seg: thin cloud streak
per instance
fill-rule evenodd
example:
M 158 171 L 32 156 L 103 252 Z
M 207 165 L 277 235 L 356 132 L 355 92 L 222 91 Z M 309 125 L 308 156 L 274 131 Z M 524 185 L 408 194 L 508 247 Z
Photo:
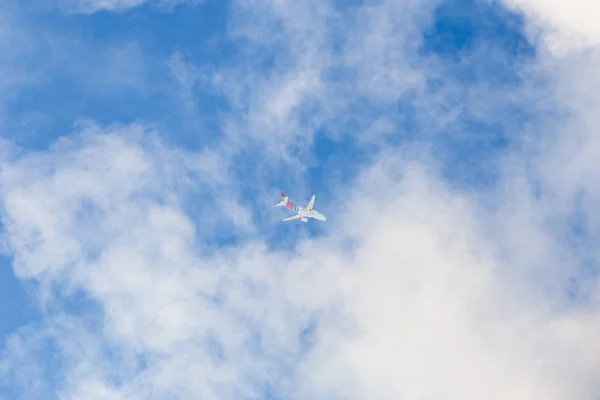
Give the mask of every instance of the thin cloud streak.
M 203 2 L 203 0 L 58 0 L 60 5 L 64 10 L 72 13 L 91 14 L 103 11 L 118 12 L 123 12 L 143 5 L 147 3 L 154 5 L 165 10 L 170 10 L 177 5 L 188 4 L 199 4 Z

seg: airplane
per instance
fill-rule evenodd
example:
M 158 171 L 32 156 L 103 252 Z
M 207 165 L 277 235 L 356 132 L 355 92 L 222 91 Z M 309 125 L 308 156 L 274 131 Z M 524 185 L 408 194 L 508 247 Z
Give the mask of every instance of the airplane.
M 326 217 L 317 211 L 313 209 L 314 204 L 315 200 L 315 195 L 313 195 L 307 206 L 304 208 L 299 207 L 289 201 L 288 197 L 282 192 L 281 193 L 282 199 L 280 203 L 276 204 L 275 207 L 285 206 L 287 208 L 297 213 L 295 216 L 283 219 L 282 221 L 287 221 L 294 220 L 298 219 L 303 222 L 307 222 L 309 218 L 313 218 L 322 221 L 327 221 Z

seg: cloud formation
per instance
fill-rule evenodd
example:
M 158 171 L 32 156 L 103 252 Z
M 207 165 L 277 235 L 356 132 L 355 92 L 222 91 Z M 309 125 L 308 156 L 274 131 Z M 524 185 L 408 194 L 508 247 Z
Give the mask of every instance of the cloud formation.
M 421 2 L 419 6 L 411 2 L 384 1 L 360 6 L 337 7 L 335 2 L 311 1 L 302 3 L 262 1 L 235 1 L 227 36 L 242 49 L 236 57 L 221 64 L 209 77 L 209 85 L 230 104 L 234 112 L 229 113 L 223 123 L 232 147 L 261 146 L 274 158 L 294 163 L 294 156 L 306 154 L 314 142 L 314 131 L 325 130 L 336 139 L 345 138 L 367 128 L 364 124 L 378 110 L 390 107 L 407 93 L 422 90 L 424 85 L 423 71 L 417 67 L 418 50 L 423 26 L 429 22 L 430 14 L 438 1 Z
M 502 0 L 506 5 L 525 14 L 532 26 L 532 31 L 542 35 L 550 49 L 557 52 L 564 52 L 574 48 L 579 49 L 583 47 L 600 45 L 600 28 L 596 22 L 600 16 L 600 6 L 594 0 L 580 0 L 574 1 L 560 0 L 551 2 L 532 0 Z
M 600 392 L 600 350 L 596 339 L 600 326 L 600 293 L 598 286 L 600 216 L 598 182 L 600 146 L 595 134 L 600 108 L 596 50 L 575 51 L 565 56 L 543 54 L 508 66 L 522 82 L 513 86 L 475 67 L 490 56 L 478 47 L 464 49 L 458 63 L 422 53 L 423 32 L 431 26 L 437 2 L 383 1 L 341 8 L 334 2 L 239 2 L 232 12 L 229 34 L 243 49 L 213 69 L 192 65 L 177 52 L 168 62 L 188 107 L 194 100 L 191 86 L 205 84 L 229 102 L 215 146 L 195 152 L 170 145 L 167 135 L 142 124 L 103 126 L 86 122 L 45 151 L 31 151 L 3 141 L 0 181 L 4 250 L 13 257 L 16 276 L 39 287 L 38 302 L 46 318 L 9 336 L 0 363 L 1 382 L 20 394 L 77 399 L 201 398 L 206 399 L 276 398 L 303 399 L 443 398 L 478 399 L 594 399 Z M 282 237 L 265 216 L 270 183 L 260 171 L 287 167 L 283 178 L 304 188 L 305 155 L 313 153 L 318 129 L 337 140 L 344 139 L 375 155 L 350 180 L 336 183 L 332 200 L 316 198 L 329 220 L 318 236 L 303 236 L 291 225 Z M 496 172 L 493 184 L 471 187 L 446 176 L 444 159 L 433 146 L 440 138 L 479 138 L 496 126 L 513 134 L 502 154 L 487 161 Z M 273 248 L 272 237 L 293 242 L 291 249 Z M 530 112 L 516 122 L 514 103 Z M 252 199 L 241 194 L 250 188 L 259 193 Z M 238 165 L 248 155 L 249 171 Z M 469 80 L 459 74 L 462 67 L 471 73 Z M 487 122 L 470 129 L 473 120 Z M 498 55 L 497 64 L 509 63 Z
M 170 185 L 181 186 L 181 177 L 198 170 L 180 163 L 181 157 L 156 143 L 150 147 L 109 132 L 98 132 L 80 144 L 64 143 L 49 156 L 35 155 L 3 168 L 2 183 L 7 237 L 15 255 L 15 270 L 21 278 L 35 279 L 43 288 L 53 286 L 64 296 L 78 292 L 98 306 L 78 317 L 52 316 L 43 332 L 59 347 L 66 376 L 65 398 L 144 398 L 162 396 L 220 398 L 260 395 L 266 384 L 290 398 L 454 397 L 529 398 L 533 395 L 551 399 L 584 398 L 593 395 L 598 374 L 593 337 L 599 322 L 593 306 L 565 308 L 562 292 L 545 293 L 556 282 L 530 281 L 531 265 L 545 262 L 544 269 L 560 268 L 566 248 L 539 224 L 507 218 L 509 210 L 500 207 L 501 226 L 469 196 L 453 192 L 419 162 L 401 162 L 394 155 L 382 156 L 380 161 L 362 174 L 339 213 L 354 217 L 339 222 L 327 237 L 299 242 L 294 253 L 270 252 L 260 241 L 250 240 L 241 246 L 205 253 L 196 243 L 194 224 L 182 206 L 184 196 Z M 522 247 L 497 237 L 521 229 L 532 246 Z M 227 212 L 217 206 L 201 220 L 205 223 L 218 211 Z M 92 326 L 97 317 L 103 321 L 100 331 Z M 27 341 L 21 348 L 36 348 Z M 7 371 L 21 367 L 8 364 Z M 22 333 L 12 343 L 24 340 Z

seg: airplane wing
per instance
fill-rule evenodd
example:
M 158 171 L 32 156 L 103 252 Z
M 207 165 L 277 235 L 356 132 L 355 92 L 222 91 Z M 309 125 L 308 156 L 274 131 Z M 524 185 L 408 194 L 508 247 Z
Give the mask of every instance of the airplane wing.
M 315 195 L 313 195 L 306 208 L 309 210 L 313 210 L 312 209 L 314 205 L 315 199 Z
M 286 218 L 281 221 L 288 221 L 302 218 L 298 213 L 297 215 L 287 218 Z

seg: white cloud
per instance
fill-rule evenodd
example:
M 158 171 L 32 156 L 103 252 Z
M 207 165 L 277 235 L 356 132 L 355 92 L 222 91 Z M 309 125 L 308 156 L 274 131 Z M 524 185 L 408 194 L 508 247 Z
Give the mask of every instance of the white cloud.
M 399 182 L 385 177 L 405 170 L 398 162 L 383 158 L 382 169 L 375 169 L 364 177 L 365 186 L 357 187 L 357 198 L 367 199 L 349 205 L 345 215 L 352 209 L 362 210 L 340 231 L 353 233 L 360 239 L 347 269 L 353 286 L 347 293 L 346 312 L 356 319 L 356 333 L 345 336 L 325 331 L 305 368 L 305 376 L 314 383 L 315 392 L 307 392 L 305 397 L 325 398 L 329 396 L 354 399 L 375 398 L 507 398 L 524 399 L 535 397 L 552 399 L 589 398 L 594 395 L 597 383 L 599 348 L 586 340 L 589 331 L 599 329 L 596 305 L 582 311 L 555 311 L 554 306 L 562 300 L 562 292 L 544 293 L 543 282 L 528 281 L 530 270 L 521 266 L 521 256 L 533 263 L 551 261 L 543 267 L 550 269 L 562 263 L 556 261 L 564 247 L 559 239 L 550 243 L 539 253 L 528 254 L 529 248 L 517 248 L 514 244 L 489 239 L 499 232 L 514 233 L 516 226 L 510 220 L 497 227 L 491 214 L 467 197 L 449 193 L 433 176 L 409 169 L 406 179 Z M 535 245 L 535 235 L 546 235 L 540 224 L 535 224 L 528 239 L 529 245 Z M 511 210 L 500 206 L 500 217 L 503 221 Z M 499 255 L 505 252 L 516 256 L 508 261 Z
M 233 108 L 224 123 L 231 145 L 243 149 L 250 145 L 260 145 L 272 159 L 289 162 L 297 168 L 304 167 L 295 163 L 297 154 L 304 155 L 311 147 L 315 132 L 322 129 L 333 137 L 340 138 L 356 131 L 355 123 L 370 117 L 368 104 L 377 109 L 388 107 L 408 92 L 423 90 L 424 76 L 417 63 L 417 51 L 423 26 L 429 23 L 430 14 L 438 0 L 421 2 L 389 0 L 339 9 L 332 2 L 322 1 L 295 2 L 287 1 L 278 2 L 255 0 L 236 2 L 232 10 L 229 38 L 244 48 L 241 60 L 235 59 L 230 63 L 217 69 L 208 79 L 210 86 L 223 95 Z
M 559 53 L 588 46 L 595 46 L 600 45 L 600 26 L 597 22 L 600 17 L 600 4 L 594 0 L 577 0 L 573 1 L 567 0 L 544 1 L 538 0 L 502 0 L 506 5 L 525 14 L 534 27 L 532 31 L 542 35 L 546 43 L 552 51 Z
M 98 131 L 78 145 L 63 145 L 47 156 L 32 155 L 3 167 L 2 185 L 8 238 L 15 252 L 18 275 L 81 291 L 101 306 L 101 316 L 50 319 L 49 335 L 60 342 L 66 375 L 65 398 L 151 398 L 167 396 L 235 399 L 234 390 L 251 393 L 253 381 L 276 383 L 288 398 L 391 398 L 427 396 L 434 398 L 588 398 L 596 392 L 598 349 L 593 343 L 591 333 L 600 328 L 596 305 L 558 310 L 563 292 L 544 293 L 544 285 L 528 280 L 530 270 L 519 263 L 552 262 L 544 268 L 561 267 L 561 253 L 570 250 L 535 222 L 530 228 L 532 246 L 537 234 L 549 237 L 541 252 L 498 240 L 499 234 L 512 232 L 521 221 L 508 221 L 499 226 L 470 196 L 452 192 L 418 161 L 400 163 L 394 155 L 382 155 L 380 162 L 363 174 L 340 209 L 340 215 L 355 215 L 332 225 L 329 236 L 300 242 L 292 254 L 270 252 L 259 242 L 253 241 L 209 255 L 196 246 L 194 225 L 180 206 L 185 192 L 168 190 L 175 182 L 168 171 L 182 171 L 178 157 L 164 159 L 171 152 L 155 142 L 150 148 L 123 137 L 125 130 L 108 134 Z M 315 345 L 303 361 L 300 335 L 312 318 L 316 318 Z M 227 207 L 210 209 L 224 219 Z M 97 330 L 91 322 L 99 317 L 103 322 Z M 501 221 L 510 209 L 499 207 Z

